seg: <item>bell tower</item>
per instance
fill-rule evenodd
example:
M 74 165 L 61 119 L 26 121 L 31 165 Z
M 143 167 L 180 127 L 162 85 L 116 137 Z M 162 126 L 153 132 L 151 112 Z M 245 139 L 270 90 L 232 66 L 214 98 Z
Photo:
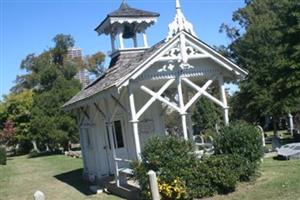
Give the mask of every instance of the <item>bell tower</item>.
M 112 52 L 110 56 L 113 57 L 116 52 L 127 51 L 143 50 L 148 48 L 148 44 L 146 32 L 146 29 L 152 25 L 156 22 L 159 15 L 158 13 L 151 12 L 133 8 L 131 7 L 123 0 L 123 1 L 118 9 L 108 14 L 107 16 L 95 30 L 99 35 L 105 34 L 110 36 L 111 40 L 111 48 Z

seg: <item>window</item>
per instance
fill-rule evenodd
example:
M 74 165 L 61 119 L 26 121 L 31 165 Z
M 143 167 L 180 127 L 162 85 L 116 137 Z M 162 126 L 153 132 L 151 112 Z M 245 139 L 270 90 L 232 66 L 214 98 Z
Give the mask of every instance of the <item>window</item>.
M 114 120 L 113 127 L 114 127 L 113 130 L 113 136 L 114 144 L 115 148 L 122 148 L 124 147 L 124 143 L 122 129 L 121 121 L 119 120 L 115 121 Z M 106 129 L 108 141 L 109 149 L 111 149 L 110 140 L 109 132 L 108 127 L 107 125 L 106 128 Z
M 122 127 L 121 122 L 119 119 L 118 121 L 114 121 L 114 130 L 115 138 L 116 142 L 115 140 L 115 145 L 117 148 L 121 148 L 124 147 L 124 143 L 123 138 Z

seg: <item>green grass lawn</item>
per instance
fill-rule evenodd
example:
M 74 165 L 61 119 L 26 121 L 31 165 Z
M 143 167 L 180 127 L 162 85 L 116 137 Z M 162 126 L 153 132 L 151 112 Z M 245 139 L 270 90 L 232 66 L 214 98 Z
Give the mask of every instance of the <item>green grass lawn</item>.
M 90 193 L 86 184 L 81 178 L 82 170 L 82 160 L 68 157 L 61 155 L 42 157 L 29 159 L 25 156 L 9 158 L 7 166 L 0 165 L 0 200 L 22 200 L 33 199 L 33 195 L 36 190 L 40 190 L 44 192 L 47 200 L 64 200 L 101 199 L 114 200 L 121 199 L 110 195 L 105 194 L 93 195 Z
M 64 200 L 99 199 L 118 200 L 119 198 L 114 196 L 105 194 L 95 195 L 90 194 L 86 185 L 81 179 L 81 173 L 82 161 L 79 159 L 75 159 L 60 155 L 58 156 L 51 156 L 29 159 L 25 156 L 11 158 L 8 162 L 7 166 L 0 165 L 0 199 L 5 200 L 20 199 L 24 200 L 28 199 L 32 200 L 32 195 L 36 190 L 40 190 L 44 192 L 48 200 Z M 249 183 L 243 183 L 238 186 L 237 191 L 228 195 L 216 196 L 207 200 L 264 200 L 268 199 L 277 200 L 293 200 L 300 199 L 300 160 L 288 161 L 278 161 L 270 158 L 263 161 L 261 168 L 261 176 L 255 182 Z
M 261 175 L 255 182 L 249 183 L 244 183 L 240 184 L 236 192 L 226 195 L 220 196 L 216 196 L 212 198 L 208 198 L 208 200 L 300 200 L 300 160 L 282 161 L 274 160 L 271 158 L 265 159 L 260 171 Z

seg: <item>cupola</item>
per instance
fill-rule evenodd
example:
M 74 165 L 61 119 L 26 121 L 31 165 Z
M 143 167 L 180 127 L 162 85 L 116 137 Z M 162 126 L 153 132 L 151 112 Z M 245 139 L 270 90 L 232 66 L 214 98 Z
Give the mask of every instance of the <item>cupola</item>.
M 111 41 L 111 51 L 112 49 L 111 57 L 117 52 L 124 51 L 128 51 L 143 50 L 148 48 L 148 44 L 146 32 L 146 29 L 152 25 L 156 22 L 159 15 L 158 13 L 151 12 L 133 8 L 128 5 L 124 0 L 120 6 L 117 10 L 110 13 L 107 16 L 95 30 L 99 35 L 105 34 L 106 35 L 110 35 Z

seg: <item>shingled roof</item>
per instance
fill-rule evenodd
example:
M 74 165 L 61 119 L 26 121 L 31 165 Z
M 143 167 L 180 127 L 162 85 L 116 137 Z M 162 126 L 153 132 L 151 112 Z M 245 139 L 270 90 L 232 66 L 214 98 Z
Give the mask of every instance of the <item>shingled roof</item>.
M 127 3 L 123 2 L 122 3 L 118 9 L 108 14 L 104 20 L 100 23 L 100 25 L 95 28 L 95 32 L 96 31 L 106 22 L 107 22 L 109 18 L 139 18 L 148 17 L 155 18 L 160 16 L 160 14 L 158 13 L 147 11 L 130 7 Z
M 134 52 L 123 52 L 118 55 L 111 60 L 110 65 L 106 72 L 92 83 L 77 94 L 73 98 L 63 105 L 64 108 L 68 107 L 78 102 L 91 98 L 95 95 L 103 91 L 115 86 L 121 79 L 129 74 L 148 58 L 153 55 L 156 51 L 160 49 L 165 42 L 163 39 L 162 41 L 158 43 L 152 47 L 142 52 L 132 51 Z
M 146 11 L 138 9 L 132 8 L 127 4 L 128 3 L 123 2 L 122 3 L 119 8 L 119 9 L 108 14 L 108 17 L 158 17 L 159 15 L 158 13 Z

